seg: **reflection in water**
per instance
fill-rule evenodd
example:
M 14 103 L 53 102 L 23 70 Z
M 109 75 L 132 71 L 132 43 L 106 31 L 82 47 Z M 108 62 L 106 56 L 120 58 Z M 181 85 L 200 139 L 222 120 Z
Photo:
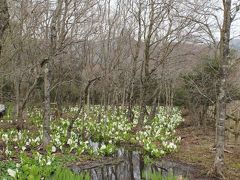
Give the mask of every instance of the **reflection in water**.
M 161 176 L 167 176 L 171 171 L 175 176 L 179 176 L 188 177 L 193 172 L 193 168 L 189 166 L 170 161 L 166 161 L 162 160 L 161 162 L 157 162 L 152 165 L 144 165 L 143 157 L 142 156 L 139 152 L 135 151 L 127 151 L 122 148 L 120 149 L 119 149 L 115 155 L 116 159 L 120 158 L 125 160 L 118 163 L 119 164 L 109 165 L 100 165 L 89 170 L 87 170 L 90 174 L 92 180 L 139 180 L 143 179 L 143 175 L 144 175 L 144 179 L 148 179 L 148 173 L 151 172 L 159 172 L 163 175 Z M 71 167 L 72 170 L 77 173 L 84 171 L 84 168 L 78 167 L 74 166 L 76 167 Z M 100 144 L 91 142 L 89 143 L 94 147 L 98 148 Z

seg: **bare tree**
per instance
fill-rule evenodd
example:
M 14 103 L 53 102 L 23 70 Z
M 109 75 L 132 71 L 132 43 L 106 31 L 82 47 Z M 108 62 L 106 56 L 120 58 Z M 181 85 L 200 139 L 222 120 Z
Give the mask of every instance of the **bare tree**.
M 2 47 L 3 35 L 9 24 L 9 16 L 7 2 L 6 0 L 2 0 L 0 3 L 0 56 L 1 54 Z
M 4 33 L 9 25 L 9 16 L 7 2 L 8 1 L 4 0 L 0 2 L 0 61 L 1 59 L 1 55 L 3 43 L 4 37 Z M 1 84 L 0 95 L 0 100 L 4 99 L 3 98 L 2 86 Z M 1 79 L 4 77 L 0 77 L 0 83 L 3 84 L 3 80 Z
M 51 104 L 50 106 L 51 98 L 50 94 L 51 90 L 51 67 L 50 65 L 52 62 L 57 50 L 57 37 L 59 22 L 59 17 L 60 19 L 63 4 L 63 0 L 58 0 L 57 3 L 56 8 L 53 13 L 51 22 L 50 27 L 50 46 L 49 53 L 47 59 L 45 59 L 43 64 L 41 65 L 44 66 L 44 110 L 43 129 L 43 146 L 45 147 L 49 144 L 51 140 L 50 133 L 50 122 Z
M 220 38 L 220 58 L 219 87 L 219 92 L 217 101 L 218 105 L 217 116 L 217 123 L 216 132 L 217 130 L 216 137 L 216 152 L 214 164 L 214 171 L 217 175 L 221 175 L 223 177 L 224 154 L 225 134 L 226 109 L 226 88 L 227 75 L 230 58 L 230 47 L 229 49 L 230 37 L 231 25 L 232 21 L 231 12 L 232 1 L 230 0 L 223 0 L 223 22 L 221 30 Z
M 2 64 L 2 70 L 9 73 L 8 77 L 8 81 L 12 81 L 14 85 L 14 99 L 15 103 L 14 116 L 18 127 L 22 129 L 24 122 L 23 113 L 30 98 L 37 84 L 41 74 L 39 63 L 34 59 L 39 56 L 39 46 L 38 41 L 36 37 L 37 31 L 39 27 L 35 23 L 42 20 L 40 16 L 34 10 L 39 10 L 36 4 L 33 4 L 26 0 L 18 3 L 10 1 L 10 6 L 11 16 L 10 20 L 14 26 L 11 26 L 11 30 L 8 34 L 8 42 L 6 43 L 5 58 Z M 32 11 L 31 16 L 29 13 L 30 9 Z M 37 20 L 34 18 L 39 17 Z M 17 17 L 19 21 L 16 21 Z M 32 20 L 35 19 L 35 21 Z

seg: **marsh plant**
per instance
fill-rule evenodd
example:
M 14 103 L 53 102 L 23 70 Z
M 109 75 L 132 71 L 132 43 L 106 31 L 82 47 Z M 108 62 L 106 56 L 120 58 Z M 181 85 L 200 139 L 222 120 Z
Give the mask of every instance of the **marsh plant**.
M 42 129 L 42 122 L 43 116 L 41 112 L 37 107 L 28 112 L 28 121 L 35 126 L 32 130 L 24 129 L 19 131 L 13 128 L 6 130 L 0 129 L 0 136 L 4 144 L 4 148 L 2 153 L 6 158 L 9 166 L 1 166 L 0 176 L 4 177 L 9 176 L 15 177 L 26 176 L 33 174 L 37 177 L 46 176 L 56 170 L 56 163 L 59 156 L 63 157 L 69 155 L 77 157 L 83 155 L 94 157 L 110 156 L 116 152 L 117 148 L 123 144 L 130 144 L 135 145 L 141 148 L 142 153 L 146 156 L 151 158 L 164 156 L 166 154 L 177 150 L 177 146 L 181 138 L 175 136 L 175 129 L 182 120 L 180 112 L 177 108 L 172 108 L 171 113 L 163 107 L 158 108 L 156 116 L 149 122 L 146 117 L 143 127 L 136 133 L 131 130 L 137 125 L 140 112 L 138 107 L 134 107 L 134 117 L 133 122 L 128 121 L 126 110 L 119 108 L 118 110 L 108 107 L 107 110 L 99 106 L 91 106 L 86 112 L 82 112 L 76 120 L 73 126 L 70 137 L 67 136 L 67 131 L 71 120 L 67 117 L 51 120 L 51 134 L 52 140 L 50 144 L 47 148 L 47 152 L 42 153 L 38 150 L 41 145 L 43 136 Z M 77 107 L 63 109 L 63 114 L 72 115 L 78 111 Z M 100 146 L 93 147 L 90 142 L 98 142 Z M 62 162 L 57 165 L 60 166 L 66 163 Z

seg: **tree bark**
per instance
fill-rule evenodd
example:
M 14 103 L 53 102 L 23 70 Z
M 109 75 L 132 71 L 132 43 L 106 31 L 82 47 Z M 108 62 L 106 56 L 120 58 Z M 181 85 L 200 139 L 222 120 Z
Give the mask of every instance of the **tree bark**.
M 149 19 L 150 23 L 149 24 L 147 36 L 145 40 L 144 61 L 142 64 L 142 71 L 144 71 L 144 77 L 143 77 L 141 72 L 141 91 L 140 107 L 141 107 L 139 120 L 137 125 L 141 127 L 144 123 L 144 119 L 147 111 L 146 110 L 147 92 L 149 89 L 150 82 L 148 81 L 152 81 L 150 79 L 149 65 L 150 59 L 150 51 L 152 36 L 153 35 L 154 21 L 155 17 L 154 14 L 155 7 L 154 9 L 154 4 L 153 0 L 151 0 L 150 5 L 150 10 Z
M 224 154 L 225 132 L 226 110 L 226 84 L 227 76 L 228 64 L 230 56 L 230 54 L 229 43 L 230 39 L 231 17 L 231 0 L 223 0 L 224 13 L 222 29 L 221 30 L 220 51 L 220 66 L 219 79 L 219 83 L 218 104 L 218 115 L 216 131 L 216 152 L 214 164 L 214 173 L 223 177 Z
M 0 57 L 1 55 L 1 54 L 3 42 L 4 33 L 9 25 L 9 16 L 7 2 L 6 0 L 1 0 L 0 3 Z
M 3 47 L 4 33 L 5 31 L 9 25 L 9 17 L 8 8 L 6 0 L 2 0 L 0 3 L 0 58 L 1 60 L 2 45 Z M 3 101 L 3 91 L 1 86 L 0 93 L 0 101 Z M 0 83 L 3 84 L 4 80 L 1 76 Z
M 62 0 L 58 0 L 57 3 L 56 9 L 54 10 L 50 26 L 50 48 L 48 57 L 45 62 L 44 65 L 44 110 L 43 129 L 43 146 L 45 147 L 49 144 L 51 140 L 50 133 L 50 120 L 51 108 L 50 104 L 51 102 L 50 98 L 51 84 L 51 75 L 50 71 L 51 66 L 50 64 L 53 60 L 53 59 L 56 53 L 57 47 L 57 35 L 58 19 L 60 15 L 62 5 L 63 1 Z
M 43 146 L 45 147 L 49 144 L 51 140 L 50 133 L 50 100 L 50 78 L 49 67 L 49 63 L 48 61 L 45 65 L 44 70 L 44 113 L 43 130 Z

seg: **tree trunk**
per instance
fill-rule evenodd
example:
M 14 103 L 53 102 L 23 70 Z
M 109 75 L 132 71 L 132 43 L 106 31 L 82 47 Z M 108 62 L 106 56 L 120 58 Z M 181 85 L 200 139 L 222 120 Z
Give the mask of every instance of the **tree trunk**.
M 45 65 L 44 70 L 44 113 L 43 130 L 43 146 L 45 147 L 49 144 L 51 139 L 50 134 L 50 82 L 49 67 L 49 63 L 48 61 Z
M 18 117 L 19 117 L 20 97 L 20 82 L 19 77 L 16 77 L 14 81 L 15 95 L 16 96 L 15 99 L 15 104 L 14 111 L 13 115 L 15 119 L 15 123 L 17 124 L 19 122 Z M 17 73 L 18 76 L 20 73 L 19 74 L 17 70 L 16 74 Z
M 144 123 L 144 119 L 146 114 L 147 98 L 147 92 L 149 89 L 150 82 L 148 81 L 151 81 L 150 76 L 149 68 L 150 58 L 151 53 L 150 52 L 151 42 L 153 33 L 154 23 L 154 17 L 155 19 L 154 12 L 154 2 L 151 0 L 150 9 L 149 19 L 150 23 L 149 24 L 147 36 L 145 40 L 144 61 L 143 59 L 142 65 L 141 80 L 141 92 L 140 107 L 141 107 L 139 120 L 137 125 L 141 127 Z M 144 70 L 144 78 L 142 73 Z
M 58 22 L 58 17 L 60 16 L 62 4 L 63 2 L 62 0 L 58 0 L 56 8 L 53 13 L 51 22 L 50 27 L 50 48 L 48 57 L 44 63 L 44 109 L 43 129 L 43 146 L 45 147 L 49 144 L 51 139 L 50 134 L 50 114 L 51 110 L 50 103 L 50 94 L 51 88 L 50 90 L 51 84 L 51 80 L 50 82 L 51 77 L 50 68 L 51 68 L 50 64 L 53 60 L 54 57 L 56 53 L 57 45 L 57 29 L 59 21 Z
M 223 0 L 224 12 L 223 23 L 221 31 L 220 52 L 220 63 L 219 82 L 218 103 L 218 115 L 217 124 L 216 131 L 217 129 L 216 136 L 216 152 L 214 164 L 214 173 L 218 175 L 223 176 L 224 154 L 225 132 L 226 109 L 226 89 L 227 71 L 230 53 L 229 46 L 230 37 L 231 17 L 231 0 L 225 0 L 224 2 Z
M 3 41 L 4 33 L 7 28 L 9 24 L 9 16 L 7 2 L 6 0 L 1 0 L 0 3 L 0 56 L 1 56 Z

